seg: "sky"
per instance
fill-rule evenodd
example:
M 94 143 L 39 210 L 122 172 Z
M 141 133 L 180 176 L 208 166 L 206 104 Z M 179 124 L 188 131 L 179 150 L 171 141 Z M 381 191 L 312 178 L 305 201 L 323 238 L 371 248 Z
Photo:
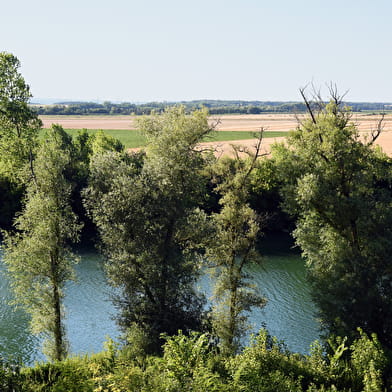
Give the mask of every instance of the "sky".
M 342 93 L 348 90 L 347 101 L 392 102 L 392 0 L 236 0 L 138 0 L 3 0 L 1 5 L 0 50 L 13 53 L 21 61 L 21 72 L 30 86 L 35 99 L 44 99 L 144 102 L 149 101 L 174 101 L 200 99 L 214 99 L 300 101 L 299 89 L 311 82 L 327 95 L 326 84 L 334 82 Z

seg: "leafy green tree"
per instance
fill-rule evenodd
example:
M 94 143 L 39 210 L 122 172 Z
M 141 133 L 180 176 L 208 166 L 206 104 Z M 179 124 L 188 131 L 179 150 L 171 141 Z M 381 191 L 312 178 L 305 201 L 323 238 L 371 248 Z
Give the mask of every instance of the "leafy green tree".
M 24 190 L 22 185 L 23 181 L 22 168 L 33 159 L 33 150 L 36 144 L 38 133 L 41 123 L 36 114 L 27 104 L 31 96 L 29 87 L 25 82 L 22 76 L 18 71 L 20 64 L 17 58 L 10 53 L 0 52 L 0 227 L 11 227 L 13 218 L 15 214 L 21 207 L 21 200 Z
M 255 287 L 249 281 L 249 277 L 245 270 L 246 266 L 253 262 L 259 261 L 260 257 L 255 247 L 260 227 L 256 213 L 248 204 L 251 174 L 255 167 L 260 150 L 262 138 L 262 131 L 257 142 L 256 152 L 247 151 L 248 155 L 247 159 L 241 158 L 238 153 L 241 147 L 234 147 L 236 154 L 236 159 L 225 159 L 218 161 L 213 170 L 213 175 L 217 184 L 216 189 L 222 196 L 220 200 L 221 208 L 220 212 L 211 214 L 212 224 L 214 228 L 214 234 L 207 243 L 206 250 L 206 257 L 212 264 L 216 282 L 214 291 L 216 304 L 212 311 L 214 329 L 220 340 L 222 351 L 227 354 L 232 354 L 237 351 L 240 346 L 240 341 L 248 328 L 245 312 L 250 311 L 253 306 L 262 307 L 266 301 L 260 296 Z
M 73 271 L 72 266 L 77 260 L 68 248 L 69 243 L 77 240 L 80 229 L 77 219 L 70 207 L 69 201 L 71 189 L 65 178 L 64 172 L 70 164 L 70 155 L 69 150 L 63 148 L 65 143 L 63 135 L 58 128 L 54 127 L 48 134 L 37 152 L 37 156 L 32 165 L 34 175 L 31 181 L 27 186 L 27 193 L 24 207 L 22 213 L 15 220 L 16 233 L 6 233 L 4 245 L 4 259 L 12 280 L 12 285 L 15 296 L 15 303 L 20 304 L 31 316 L 31 326 L 33 333 L 43 335 L 46 339 L 44 343 L 44 350 L 51 360 L 61 360 L 66 356 L 67 347 L 63 324 L 62 300 L 64 296 L 63 288 L 66 281 L 73 278 Z
M 283 191 L 287 211 L 296 216 L 296 228 L 293 234 L 306 260 L 313 289 L 313 295 L 320 309 L 321 318 L 325 329 L 342 336 L 355 333 L 357 327 L 361 327 L 366 333 L 376 333 L 383 344 L 392 347 L 392 275 L 390 251 L 392 247 L 392 179 L 391 160 L 373 145 L 381 129 L 381 125 L 365 140 L 351 120 L 350 111 L 342 106 L 339 97 L 334 93 L 330 102 L 326 105 L 318 101 L 318 113 L 306 100 L 311 115 L 288 137 L 287 146 L 276 146 L 274 153 L 286 182 Z
M 7 174 L 11 179 L 15 179 L 18 171 L 25 163 L 32 160 L 32 153 L 37 141 L 38 131 L 42 124 L 37 115 L 29 106 L 28 103 L 31 97 L 30 89 L 23 77 L 18 71 L 20 64 L 19 60 L 13 55 L 2 51 L 0 54 L 0 172 Z
M 101 130 L 96 133 L 92 138 L 91 147 L 91 154 L 93 155 L 98 153 L 102 153 L 106 151 L 113 151 L 122 152 L 124 149 L 124 145 L 117 139 L 109 135 L 107 135 Z
M 124 147 L 120 141 L 101 131 L 94 134 L 89 134 L 86 129 L 83 129 L 73 138 L 62 129 L 60 126 L 56 125 L 59 131 L 61 128 L 61 132 L 66 143 L 64 147 L 70 151 L 71 159 L 71 163 L 65 173 L 66 179 L 72 184 L 71 201 L 71 205 L 73 210 L 77 215 L 83 224 L 83 229 L 81 233 L 81 241 L 85 243 L 94 241 L 97 236 L 96 228 L 88 214 L 83 204 L 82 193 L 82 189 L 87 187 L 90 170 L 90 161 L 93 155 L 103 153 L 109 151 L 116 151 L 120 152 L 124 150 Z
M 198 111 L 189 116 L 185 114 L 184 107 L 168 109 L 164 114 L 142 119 L 138 125 L 149 141 L 146 154 L 122 155 L 118 153 L 96 154 L 92 162 L 90 184 L 86 192 L 86 203 L 100 233 L 107 260 L 107 269 L 112 283 L 123 290 L 116 302 L 121 311 L 119 323 L 125 330 L 135 324 L 146 331 L 151 340 L 150 351 L 160 351 L 160 334 L 164 332 L 170 335 L 175 334 L 179 329 L 188 330 L 201 327 L 202 301 L 193 289 L 199 267 L 187 250 L 191 223 L 197 203 L 204 194 L 204 185 L 201 171 L 205 161 L 195 145 L 210 131 L 206 111 Z

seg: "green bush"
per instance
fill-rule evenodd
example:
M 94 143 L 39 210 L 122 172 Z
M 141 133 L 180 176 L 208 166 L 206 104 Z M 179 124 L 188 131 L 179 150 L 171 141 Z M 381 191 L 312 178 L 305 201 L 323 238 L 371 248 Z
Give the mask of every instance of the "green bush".
M 36 364 L 34 367 L 24 369 L 23 374 L 23 391 L 34 392 L 88 392 L 93 391 L 93 383 L 91 379 L 91 374 L 88 369 L 87 365 L 88 361 L 87 357 L 76 357 L 65 360 L 61 362 Z
M 0 392 L 16 392 L 21 391 L 21 384 L 20 365 L 15 363 L 8 362 L 0 358 Z
M 309 361 L 303 355 L 290 353 L 285 346 L 275 338 L 272 338 L 265 330 L 261 330 L 257 336 L 253 337 L 249 346 L 244 349 L 243 353 L 232 358 L 229 365 L 234 385 L 238 390 L 255 391 L 300 391 L 305 390 L 311 383 L 316 381 L 317 383 L 325 381 L 323 374 L 323 367 L 319 358 L 311 357 Z M 319 365 L 317 367 L 313 366 L 315 364 Z
M 89 356 L 73 357 L 61 362 L 36 364 L 34 367 L 24 368 L 20 371 L 18 366 L 0 362 L 0 392 L 12 392 L 194 392 L 357 392 L 383 392 L 388 389 L 385 380 L 390 365 L 382 348 L 375 335 L 369 336 L 359 330 L 359 337 L 349 347 L 345 338 L 330 338 L 328 354 L 318 342 L 312 345 L 310 355 L 301 355 L 288 351 L 284 344 L 272 337 L 263 329 L 240 354 L 229 357 L 221 355 L 208 334 L 192 333 L 188 336 L 180 332 L 176 336 L 165 337 L 166 342 L 163 346 L 163 356 L 149 356 L 143 353 L 143 347 L 146 342 L 142 331 L 134 329 L 128 337 L 128 345 L 121 347 L 109 339 L 103 352 Z

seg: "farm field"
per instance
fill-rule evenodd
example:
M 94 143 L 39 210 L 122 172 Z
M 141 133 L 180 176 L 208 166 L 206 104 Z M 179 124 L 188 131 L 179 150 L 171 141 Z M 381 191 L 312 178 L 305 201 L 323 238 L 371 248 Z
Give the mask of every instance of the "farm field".
M 211 116 L 211 124 L 217 124 L 216 129 L 219 133 L 214 140 L 208 143 L 212 144 L 224 154 L 231 151 L 230 143 L 242 144 L 250 147 L 255 143 L 251 140 L 252 132 L 258 131 L 262 126 L 267 131 L 265 135 L 264 148 L 269 151 L 269 145 L 276 141 L 284 139 L 284 132 L 287 132 L 297 126 L 298 120 L 293 114 L 260 114 L 258 115 L 233 115 Z M 40 116 L 45 128 L 49 128 L 53 124 L 60 124 L 66 129 L 73 130 L 85 128 L 95 133 L 99 128 L 106 131 L 113 130 L 109 133 L 123 141 L 127 148 L 135 148 L 144 145 L 143 139 L 141 135 L 137 137 L 136 133 L 130 133 L 126 132 L 137 128 L 136 121 L 138 116 Z M 368 132 L 376 128 L 377 124 L 380 119 L 380 115 L 358 113 L 354 113 L 352 119 L 360 131 Z M 377 142 L 387 154 L 392 155 L 392 114 L 386 114 L 384 121 L 383 131 Z M 298 119 L 303 119 L 305 115 L 300 115 Z
M 125 147 L 129 149 L 142 147 L 146 145 L 146 139 L 138 130 L 130 130 L 102 129 L 105 133 L 121 141 Z M 232 131 L 219 131 L 207 136 L 204 144 L 225 142 L 229 141 L 234 142 L 238 140 L 252 140 L 254 137 L 254 132 Z M 265 139 L 273 138 L 274 139 L 284 137 L 286 133 L 277 131 L 266 131 L 264 135 Z M 80 132 L 80 129 L 69 129 L 65 128 L 65 131 L 69 133 L 70 135 L 75 136 Z M 100 129 L 87 129 L 88 134 L 94 134 L 102 130 Z M 41 132 L 41 138 L 45 134 L 43 129 Z
M 219 120 L 219 124 L 217 126 L 217 130 L 226 131 L 256 131 L 262 126 L 270 131 L 287 131 L 296 127 L 297 123 L 297 118 L 292 114 L 260 114 L 258 115 L 231 115 L 211 116 L 211 125 Z M 124 129 L 137 129 L 136 122 L 138 116 L 40 116 L 45 128 L 49 128 L 53 123 L 62 125 L 64 128 L 73 129 L 79 129 L 83 128 L 90 129 L 114 129 L 119 130 Z M 375 126 L 380 118 L 380 115 L 354 113 L 352 119 L 358 125 L 360 130 L 368 130 Z M 384 121 L 384 130 L 392 130 L 392 114 L 386 114 Z M 303 119 L 305 115 L 299 115 L 299 119 Z

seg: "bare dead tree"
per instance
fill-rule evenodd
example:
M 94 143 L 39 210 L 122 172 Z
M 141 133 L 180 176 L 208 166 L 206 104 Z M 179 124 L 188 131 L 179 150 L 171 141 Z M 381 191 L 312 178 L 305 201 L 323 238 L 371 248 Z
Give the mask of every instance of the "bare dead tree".
M 243 153 L 249 156 L 255 161 L 260 157 L 265 156 L 270 154 L 268 152 L 262 153 L 261 152 L 262 142 L 265 130 L 267 129 L 263 127 L 260 127 L 260 129 L 257 133 L 253 133 L 256 140 L 256 142 L 253 146 L 252 150 L 245 146 L 239 145 L 232 145 L 233 150 L 238 153 Z M 254 148 L 254 153 L 253 151 Z
M 329 93 L 329 101 L 334 103 L 332 109 L 332 113 L 339 121 L 339 127 L 345 128 L 352 120 L 352 114 L 348 107 L 344 107 L 344 97 L 348 94 L 349 90 L 347 90 L 342 94 L 340 94 L 336 84 L 331 82 L 326 85 Z M 309 84 L 299 89 L 301 95 L 308 111 L 312 123 L 316 125 L 318 121 L 319 115 L 325 113 L 327 104 L 329 104 L 323 100 L 319 89 L 316 88 L 312 82 L 311 87 L 311 99 L 308 98 L 306 91 L 309 86 Z M 372 146 L 380 135 L 384 127 L 385 112 L 383 112 L 380 119 L 378 120 L 375 129 L 370 130 L 370 139 L 367 143 L 367 146 Z M 308 131 L 312 130 L 310 126 L 307 126 L 305 122 L 296 117 L 298 122 L 298 127 Z M 319 134 L 319 139 L 321 144 L 323 142 L 323 138 L 320 132 Z M 326 160 L 328 158 L 322 157 Z
M 371 130 L 371 138 L 369 142 L 366 144 L 369 146 L 373 145 L 374 143 L 380 135 L 384 127 L 385 112 L 384 111 L 381 115 L 381 117 L 378 121 L 376 127 L 376 128 Z
M 336 105 L 336 106 L 341 107 L 341 106 L 343 103 L 344 97 L 348 94 L 349 90 L 347 90 L 342 94 L 339 93 L 338 88 L 336 83 L 331 82 L 327 84 L 327 86 L 329 93 L 330 98 L 333 100 Z
M 313 123 L 316 124 L 316 119 L 311 106 L 311 102 L 308 99 L 305 93 L 305 91 L 308 85 L 307 85 L 304 87 L 299 89 L 299 91 L 305 104 L 310 115 Z

